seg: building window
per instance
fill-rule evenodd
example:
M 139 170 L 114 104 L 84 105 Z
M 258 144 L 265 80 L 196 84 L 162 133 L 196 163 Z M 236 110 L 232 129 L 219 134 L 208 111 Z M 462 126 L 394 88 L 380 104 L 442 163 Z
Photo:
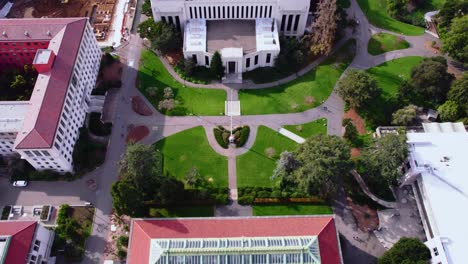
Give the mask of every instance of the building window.
M 207 18 L 211 19 L 212 18 L 211 7 L 208 7 L 208 17 Z
M 290 31 L 292 26 L 292 21 L 294 16 L 293 15 L 289 15 L 288 20 L 287 31 Z
M 249 68 L 250 66 L 250 58 L 247 58 L 246 61 L 246 68 Z
M 270 63 L 271 61 L 271 53 L 267 53 L 266 59 L 266 63 Z
M 50 156 L 49 152 L 47 151 L 41 151 L 44 155 L 45 156 Z
M 255 6 L 255 18 L 258 18 L 258 6 Z
M 59 149 L 60 151 L 60 147 L 56 141 L 54 144 L 54 145 L 58 151 Z
M 29 151 L 24 151 L 25 154 L 29 157 L 33 157 L 34 155 Z
M 33 248 L 34 251 L 38 251 L 41 243 L 39 240 L 35 240 Z
M 198 65 L 197 56 L 196 54 L 195 54 L 192 55 L 192 59 L 196 65 L 197 63 Z
M 268 17 L 271 18 L 272 16 L 272 6 L 270 6 L 269 9 L 269 13 Z
M 437 247 L 436 247 L 434 248 L 433 249 L 434 255 L 436 256 L 440 255 L 439 254 Z
M 207 56 L 205 56 L 205 65 L 208 66 L 209 66 L 209 57 Z
M 179 16 L 175 16 L 177 30 L 180 31 L 181 29 L 180 25 L 180 21 Z
M 236 14 L 236 18 L 240 18 L 240 11 L 239 13 L 240 9 L 240 6 L 237 6 Z
M 170 25 L 173 25 L 174 23 L 172 16 L 169 16 L 168 19 Z
M 203 18 L 202 9 L 201 5 L 198 9 L 199 13 L 198 11 L 199 18 Z
M 35 151 L 34 149 L 33 153 L 37 156 L 42 156 L 42 155 L 39 151 Z
M 294 29 L 292 30 L 297 31 L 298 30 L 298 26 L 300 18 L 300 15 L 296 15 L 296 17 L 294 25 Z
M 241 9 L 241 18 L 244 18 L 244 6 L 242 6 Z
M 254 65 L 257 65 L 258 63 L 258 55 L 256 55 L 254 59 Z
M 193 14 L 192 7 L 189 7 L 190 16 L 191 20 L 193 18 Z
M 259 17 L 260 18 L 262 18 L 263 10 L 263 6 L 260 6 Z
M 207 18 L 207 15 L 206 6 L 203 7 L 204 11 L 204 18 Z

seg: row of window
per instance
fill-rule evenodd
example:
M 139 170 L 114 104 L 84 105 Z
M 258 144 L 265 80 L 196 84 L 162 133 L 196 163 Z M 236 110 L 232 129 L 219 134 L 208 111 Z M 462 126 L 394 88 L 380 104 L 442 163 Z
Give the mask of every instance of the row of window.
M 287 32 L 292 30 L 292 31 L 296 32 L 298 29 L 298 27 L 301 15 L 283 15 L 282 17 L 280 29 L 281 32 Z M 293 25 L 293 20 L 295 17 L 294 23 Z M 287 21 L 287 25 L 286 23 Z
M 47 46 L 48 44 L 48 42 L 0 42 L 0 45 L 7 46 L 25 46 L 26 43 L 26 46 L 32 46 L 30 45 L 39 46 Z
M 190 19 L 196 19 L 200 18 L 209 19 L 244 19 L 267 18 L 272 18 L 272 11 L 273 7 L 271 6 L 202 6 L 197 6 L 189 7 L 189 13 Z
M 181 29 L 179 16 L 173 16 L 175 17 L 169 16 L 161 16 L 161 19 L 162 21 L 171 25 L 174 25 L 179 32 Z
M 267 53 L 265 62 L 268 64 L 271 63 L 271 53 Z M 246 68 L 250 68 L 251 64 L 251 58 L 246 58 Z M 254 66 L 258 65 L 259 57 L 259 55 L 255 55 L 254 60 Z M 205 66 L 209 66 L 210 62 L 209 56 L 205 56 Z M 192 54 L 192 60 L 196 63 L 194 64 L 198 64 L 198 62 L 196 54 Z

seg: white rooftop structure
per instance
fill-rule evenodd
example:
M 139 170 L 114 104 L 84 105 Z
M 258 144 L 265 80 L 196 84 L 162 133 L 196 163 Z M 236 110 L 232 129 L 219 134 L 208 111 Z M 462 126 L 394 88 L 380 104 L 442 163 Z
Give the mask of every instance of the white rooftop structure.
M 51 56 L 53 52 L 49 49 L 40 49 L 38 50 L 37 50 L 33 63 L 34 64 L 46 64 L 48 63 Z
M 274 50 L 279 51 L 280 49 L 279 37 L 278 33 L 277 24 L 274 19 L 268 18 L 257 18 L 256 21 L 256 41 L 257 51 L 264 51 L 262 50 L 270 51 Z
M 466 223 L 468 216 L 468 135 L 462 123 L 446 123 L 440 124 L 435 123 L 424 126 L 425 133 L 407 133 L 410 154 L 411 174 L 418 175 L 413 185 L 418 203 L 419 208 L 428 241 L 425 243 L 432 252 L 432 263 L 450 264 L 455 263 L 466 263 L 466 251 L 468 247 L 468 229 Z
M 26 101 L 4 101 L 0 103 L 0 132 L 18 132 L 22 127 L 25 116 L 28 108 L 30 104 Z
M 206 52 L 206 38 L 207 34 L 206 19 L 191 19 L 193 20 L 188 20 L 185 28 L 185 32 L 184 36 L 185 38 L 184 45 L 184 49 L 195 52 Z

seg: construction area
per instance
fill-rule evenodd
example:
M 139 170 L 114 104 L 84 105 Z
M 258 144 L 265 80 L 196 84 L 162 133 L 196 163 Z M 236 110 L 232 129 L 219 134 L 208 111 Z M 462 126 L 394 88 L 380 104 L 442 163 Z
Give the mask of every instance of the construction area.
M 98 41 L 104 41 L 108 36 L 111 28 L 114 12 L 116 12 L 117 2 L 120 0 L 15 0 L 11 9 L 7 17 L 10 18 L 36 18 L 47 17 L 52 18 L 75 17 L 89 17 L 91 25 L 93 26 L 96 37 Z

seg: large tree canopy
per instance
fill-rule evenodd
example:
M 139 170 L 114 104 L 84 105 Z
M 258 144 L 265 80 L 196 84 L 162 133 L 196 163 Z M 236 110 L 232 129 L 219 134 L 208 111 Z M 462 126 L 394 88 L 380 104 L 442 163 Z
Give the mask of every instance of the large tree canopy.
M 407 126 L 412 125 L 415 121 L 417 117 L 417 110 L 418 110 L 417 106 L 413 105 L 410 105 L 398 110 L 392 114 L 392 123 L 393 125 L 402 126 Z
M 317 135 L 308 139 L 295 151 L 292 157 L 289 152 L 283 154 L 278 165 L 283 167 L 276 169 L 277 175 L 281 178 L 282 188 L 299 188 L 303 191 L 324 198 L 329 198 L 336 192 L 336 188 L 339 178 L 348 173 L 352 166 L 350 159 L 350 150 L 347 144 L 339 137 L 326 135 Z
M 212 57 L 210 65 L 210 69 L 213 75 L 217 77 L 215 78 L 221 79 L 224 75 L 224 71 L 225 69 L 223 65 L 220 53 L 217 51 L 216 50 Z
M 463 63 L 468 63 L 468 14 L 461 17 L 453 19 L 451 24 L 450 29 L 444 36 L 442 44 L 442 51 L 446 52 L 453 58 Z
M 371 77 L 367 72 L 359 70 L 350 69 L 342 79 L 338 83 L 337 92 L 345 101 L 349 103 L 350 107 L 355 108 L 360 108 L 366 105 L 373 98 L 379 95 L 380 91 L 376 80 Z
M 323 54 L 328 55 L 332 50 L 335 38 L 337 27 L 337 22 L 339 18 L 337 14 L 337 5 L 336 0 L 323 0 L 318 3 L 317 10 L 315 14 L 317 18 L 315 20 L 312 25 L 311 50 L 314 54 Z
M 401 238 L 396 244 L 381 257 L 380 257 L 377 264 L 395 264 L 410 263 L 419 264 L 428 263 L 431 258 L 431 254 L 429 249 L 424 244 L 416 238 Z
M 152 48 L 160 50 L 163 54 L 173 50 L 180 49 L 182 42 L 180 34 L 174 27 L 162 21 L 156 22 L 151 17 L 138 26 L 138 32 L 142 38 L 146 38 L 150 40 L 152 45 Z
M 463 115 L 468 116 L 468 73 L 464 73 L 462 77 L 458 79 L 453 82 L 448 94 L 448 99 L 457 103 L 463 112 Z

